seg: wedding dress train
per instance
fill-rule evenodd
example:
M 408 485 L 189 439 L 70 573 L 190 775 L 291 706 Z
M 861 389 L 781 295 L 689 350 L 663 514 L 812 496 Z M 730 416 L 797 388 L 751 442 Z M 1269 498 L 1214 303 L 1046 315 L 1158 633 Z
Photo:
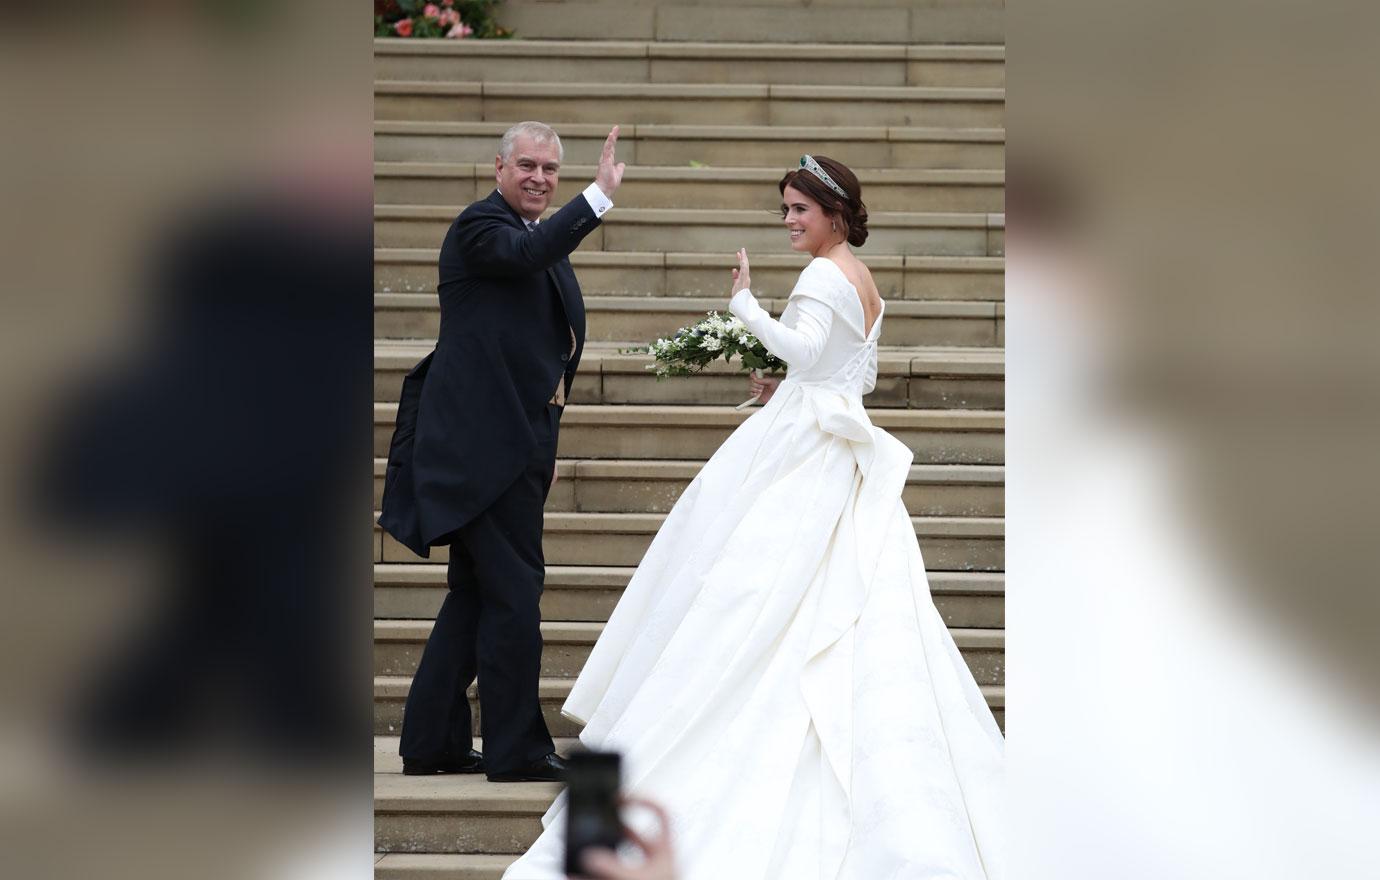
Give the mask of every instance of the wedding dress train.
M 749 290 L 736 295 L 731 308 L 791 368 L 770 401 L 731 434 L 681 496 L 652 542 L 562 709 L 584 726 L 580 741 L 589 748 L 623 752 L 625 788 L 668 807 L 680 880 L 940 880 L 1002 877 L 1002 736 L 978 687 L 932 602 L 922 557 L 901 495 L 913 456 L 907 447 L 870 423 L 861 399 L 875 384 L 881 314 L 868 330 L 857 293 L 835 262 L 818 257 L 802 272 L 780 323 L 765 315 Z M 563 879 L 564 793 L 544 816 L 545 833 L 504 875 L 505 880 Z

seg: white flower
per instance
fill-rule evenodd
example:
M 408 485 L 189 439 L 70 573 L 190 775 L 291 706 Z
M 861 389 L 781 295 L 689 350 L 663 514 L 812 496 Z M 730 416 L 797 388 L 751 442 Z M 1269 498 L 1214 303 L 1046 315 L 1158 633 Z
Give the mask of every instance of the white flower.
M 744 334 L 737 337 L 737 342 L 740 347 L 746 348 L 750 347 L 750 339 L 748 335 Z
M 730 327 L 732 322 L 715 312 L 711 312 L 701 323 L 701 328 L 721 334 Z
M 715 336 L 704 336 L 701 341 L 701 347 L 706 350 L 711 351 L 717 351 L 723 348 L 722 340 Z

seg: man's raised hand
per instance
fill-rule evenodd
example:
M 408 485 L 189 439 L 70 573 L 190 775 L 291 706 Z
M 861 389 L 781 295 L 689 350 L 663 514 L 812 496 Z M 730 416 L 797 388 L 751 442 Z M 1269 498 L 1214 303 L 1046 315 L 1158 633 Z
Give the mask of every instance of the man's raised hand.
M 615 125 L 610 132 L 603 146 L 595 182 L 603 193 L 610 199 L 621 182 L 626 166 L 624 162 L 615 163 L 615 148 L 619 132 L 619 126 Z

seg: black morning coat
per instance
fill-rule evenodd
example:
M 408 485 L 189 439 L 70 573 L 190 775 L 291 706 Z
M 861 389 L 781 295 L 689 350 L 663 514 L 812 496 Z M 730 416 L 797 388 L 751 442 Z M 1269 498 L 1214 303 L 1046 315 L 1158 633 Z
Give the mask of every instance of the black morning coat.
M 427 558 L 430 546 L 450 543 L 454 532 L 492 504 L 525 468 L 536 442 L 533 425 L 541 417 L 563 374 L 567 397 L 582 353 L 586 326 L 584 303 L 567 255 L 601 222 L 583 196 L 577 196 L 530 232 L 497 190 L 464 210 L 449 228 L 439 254 L 439 290 L 441 321 L 436 348 L 405 377 L 389 453 L 379 526 L 416 554 Z M 577 343 L 570 355 L 572 329 Z

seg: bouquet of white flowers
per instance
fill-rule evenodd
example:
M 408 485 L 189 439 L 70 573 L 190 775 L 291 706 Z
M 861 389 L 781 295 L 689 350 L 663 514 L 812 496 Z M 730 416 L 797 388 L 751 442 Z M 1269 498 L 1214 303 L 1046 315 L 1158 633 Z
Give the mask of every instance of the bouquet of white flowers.
M 736 316 L 710 311 L 707 316 L 691 326 L 681 328 L 669 337 L 657 339 L 646 347 L 633 350 L 637 353 L 651 354 L 655 362 L 647 368 L 654 369 L 658 380 L 672 376 L 694 375 L 720 358 L 729 363 L 737 359 L 741 369 L 755 371 L 759 378 L 766 372 L 783 372 L 786 368 L 785 362 L 770 353 Z M 754 398 L 739 406 L 746 406 L 758 398 Z

